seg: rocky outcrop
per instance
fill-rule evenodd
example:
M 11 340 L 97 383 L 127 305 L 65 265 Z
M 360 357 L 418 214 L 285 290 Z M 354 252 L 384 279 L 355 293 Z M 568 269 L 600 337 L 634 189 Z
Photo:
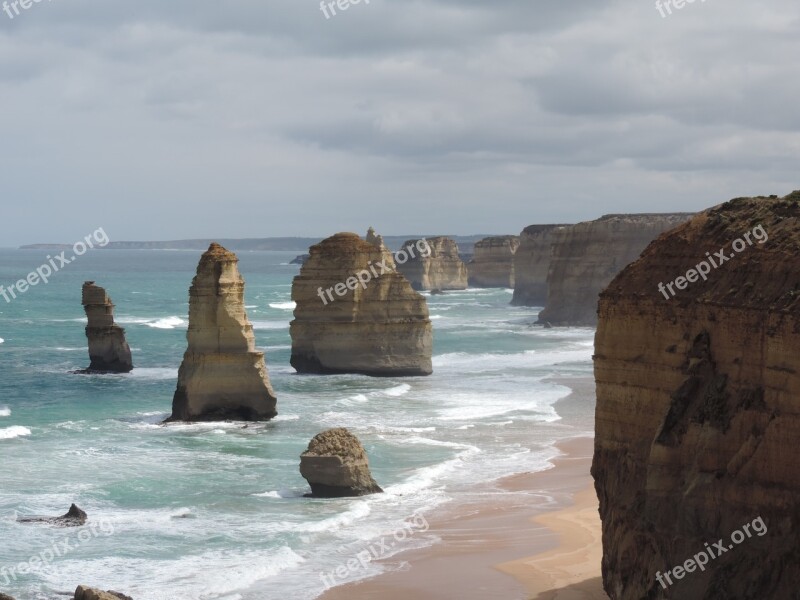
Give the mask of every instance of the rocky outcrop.
M 414 290 L 462 290 L 468 287 L 468 276 L 467 267 L 460 258 L 458 245 L 450 238 L 441 236 L 416 240 L 407 240 L 395 257 L 398 270 L 407 278 Z
M 308 260 L 309 256 L 308 254 L 302 254 L 297 256 L 288 264 L 292 264 L 303 265 Z
M 104 591 L 79 585 L 74 594 L 74 600 L 133 600 L 132 598 L 122 593 L 111 591 Z
M 652 240 L 662 233 L 688 220 L 692 214 L 684 213 L 670 214 L 643 214 L 607 215 L 596 220 L 556 229 L 554 233 L 552 252 L 547 281 L 548 297 L 545 309 L 539 315 L 539 322 L 567 326 L 594 326 L 597 321 L 597 305 L 598 295 L 623 268 L 636 259 Z
M 17 522 L 26 523 L 44 523 L 61 527 L 68 527 L 81 526 L 85 524 L 88 518 L 86 513 L 73 503 L 67 513 L 58 517 L 29 517 L 19 518 Z
M 514 291 L 511 304 L 515 306 L 532 306 L 540 307 L 545 306 L 547 299 L 547 279 L 550 265 L 552 248 L 555 231 L 568 225 L 547 224 L 543 225 L 532 225 L 525 228 L 520 235 L 520 244 L 514 256 L 514 274 L 515 278 Z
M 367 454 L 357 437 L 344 428 L 328 429 L 312 439 L 306 451 L 301 455 L 300 472 L 310 485 L 312 490 L 311 496 L 327 498 L 362 496 L 383 491 L 371 476 Z
M 481 240 L 475 244 L 473 259 L 468 263 L 469 285 L 474 287 L 491 288 L 499 287 L 504 288 L 513 288 L 515 284 L 514 258 L 520 243 L 519 237 L 509 235 L 490 237 Z
M 595 455 L 592 470 L 600 503 L 604 554 L 602 564 L 604 587 L 612 599 L 796 599 L 800 580 L 800 465 L 793 451 L 800 437 L 800 212 L 800 191 L 785 198 L 740 198 L 714 208 L 662 236 L 611 282 L 600 297 L 594 361 L 597 390 Z M 713 551 L 702 569 L 700 552 Z M 672 284 L 675 296 L 660 291 Z
M 310 248 L 310 258 L 293 282 L 292 299 L 296 302 L 295 317 L 290 326 L 292 341 L 291 365 L 300 373 L 358 373 L 380 376 L 425 375 L 432 373 L 432 327 L 425 298 L 413 290 L 404 276 L 396 271 L 391 252 L 374 236 L 371 244 L 353 233 L 339 233 Z
M 247 317 L 244 306 L 244 280 L 238 272 L 238 256 L 214 242 L 202 256 L 189 292 L 189 325 L 187 335 L 188 347 L 179 371 L 177 389 L 174 395 L 172 415 L 168 421 L 267 420 L 276 416 L 276 398 L 271 386 L 263 353 L 256 350 L 253 329 Z
M 131 351 L 125 337 L 125 330 L 114 323 L 114 305 L 104 288 L 98 286 L 92 281 L 88 281 L 83 284 L 82 291 L 82 303 L 84 307 L 88 322 L 85 330 L 88 341 L 90 360 L 90 367 L 78 373 L 129 373 L 133 368 Z

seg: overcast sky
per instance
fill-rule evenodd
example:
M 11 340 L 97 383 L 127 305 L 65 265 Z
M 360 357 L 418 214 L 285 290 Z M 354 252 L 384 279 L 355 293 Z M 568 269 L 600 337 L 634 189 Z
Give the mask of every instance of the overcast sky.
M 697 0 L 663 19 L 651 0 L 616 2 L 605 0 L 371 0 L 326 19 L 317 0 L 53 0 L 34 4 L 12 20 L 0 11 L 0 174 L 3 246 L 46 241 L 72 242 L 102 226 L 114 241 L 215 237 L 326 236 L 341 230 L 363 233 L 370 224 L 387 235 L 422 233 L 517 233 L 527 224 L 589 220 L 611 212 L 693 211 L 742 195 L 785 194 L 800 187 L 800 18 L 798 1 Z

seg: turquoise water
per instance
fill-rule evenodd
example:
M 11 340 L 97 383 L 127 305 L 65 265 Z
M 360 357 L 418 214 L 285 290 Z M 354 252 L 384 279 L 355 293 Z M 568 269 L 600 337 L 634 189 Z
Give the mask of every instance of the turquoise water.
M 419 525 L 432 510 L 473 492 L 476 483 L 515 473 L 546 468 L 556 440 L 577 432 L 561 423 L 553 404 L 570 390 L 547 379 L 554 376 L 591 374 L 592 329 L 533 329 L 537 309 L 510 307 L 511 290 L 468 290 L 428 298 L 434 325 L 434 375 L 424 378 L 375 379 L 362 376 L 298 376 L 290 366 L 291 279 L 299 267 L 287 264 L 296 253 L 254 252 L 240 254 L 240 269 L 246 281 L 246 306 L 278 397 L 278 418 L 266 424 L 220 423 L 159 426 L 169 412 L 185 341 L 189 286 L 201 252 L 94 250 L 8 304 L 0 297 L 0 516 L 0 590 L 23 599 L 45 600 L 83 584 L 124 591 L 138 600 L 198 600 L 313 599 L 326 588 L 320 573 L 329 573 L 380 538 L 410 523 Z M 343 425 L 358 435 L 369 453 L 373 475 L 387 493 L 365 498 L 321 501 L 302 498 L 308 488 L 299 474 L 299 456 L 316 432 Z M 117 321 L 126 327 L 136 369 L 129 375 L 72 375 L 69 371 L 88 366 L 80 287 L 88 279 L 106 288 L 116 304 Z M 0 250 L 0 284 L 10 285 L 46 261 L 46 251 Z M 62 515 L 73 501 L 88 512 L 94 529 L 68 530 L 17 523 L 16 515 Z M 406 527 L 406 535 L 381 556 L 437 542 L 433 532 Z M 387 566 L 370 563 L 348 571 L 336 583 L 366 577 Z M 19 573 L 18 564 L 37 556 L 32 572 Z

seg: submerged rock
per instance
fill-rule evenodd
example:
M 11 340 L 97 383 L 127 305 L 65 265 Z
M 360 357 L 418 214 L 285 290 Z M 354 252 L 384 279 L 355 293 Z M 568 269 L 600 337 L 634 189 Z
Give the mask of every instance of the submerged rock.
M 327 498 L 362 496 L 383 491 L 371 476 L 367 455 L 359 439 L 343 427 L 324 431 L 313 438 L 305 452 L 301 455 L 300 472 L 310 485 L 312 490 L 311 496 Z
M 85 524 L 88 518 L 86 513 L 73 503 L 67 513 L 59 517 L 29 517 L 19 518 L 17 522 L 26 523 L 45 523 L 62 527 L 66 527 L 81 526 Z
M 73 600 L 133 600 L 132 598 L 119 592 L 109 591 L 103 591 L 85 586 L 78 586 L 75 592 Z
M 451 238 L 440 236 L 429 238 L 406 241 L 401 249 L 395 256 L 398 270 L 407 278 L 414 290 L 425 291 L 434 289 L 445 290 L 462 290 L 468 287 L 468 276 L 467 267 L 461 259 L 457 243 Z
M 104 288 L 98 286 L 92 281 L 88 281 L 83 284 L 82 293 L 82 301 L 88 321 L 85 331 L 88 341 L 90 360 L 90 366 L 86 369 L 77 372 L 82 374 L 95 373 L 129 373 L 133 368 L 131 351 L 125 337 L 125 330 L 114 323 L 114 305 Z
M 244 306 L 244 282 L 238 270 L 236 255 L 214 242 L 202 256 L 189 292 L 189 325 L 187 333 L 188 347 L 179 371 L 177 388 L 173 400 L 172 416 L 167 421 L 207 421 L 230 420 L 263 421 L 276 417 L 276 398 L 271 386 L 263 353 L 256 350 L 253 329 L 247 317 Z
M 373 231 L 369 236 L 372 242 L 367 242 L 354 233 L 339 233 L 310 248 L 310 258 L 292 282 L 292 300 L 297 302 L 290 328 L 292 342 L 291 364 L 299 373 L 358 373 L 376 376 L 426 375 L 432 373 L 432 327 L 425 298 L 413 290 L 404 276 L 396 271 L 392 254 Z
M 508 235 L 484 238 L 475 244 L 473 259 L 468 263 L 469 285 L 474 287 L 489 288 L 514 288 L 515 280 L 514 258 L 521 240 L 516 236 Z
M 643 598 L 795 600 L 800 583 L 800 463 L 794 453 L 800 434 L 800 191 L 785 198 L 740 198 L 710 209 L 656 239 L 637 260 L 620 273 L 600 296 L 594 363 L 597 394 L 595 451 L 592 470 L 600 503 L 603 538 L 602 572 L 605 589 L 613 600 L 639 600 Z M 675 571 L 701 552 L 707 564 Z M 660 290 L 674 283 L 675 296 Z

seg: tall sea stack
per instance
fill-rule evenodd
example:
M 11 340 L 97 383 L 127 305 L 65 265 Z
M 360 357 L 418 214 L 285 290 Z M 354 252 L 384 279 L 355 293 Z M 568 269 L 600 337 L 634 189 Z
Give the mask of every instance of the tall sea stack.
M 515 282 L 514 257 L 520 243 L 519 237 L 509 235 L 484 238 L 475 244 L 473 258 L 468 264 L 469 285 L 476 287 L 489 288 L 514 288 Z
M 688 220 L 693 215 L 686 213 L 670 214 L 629 214 L 607 215 L 596 220 L 556 229 L 554 233 L 552 252 L 547 280 L 548 296 L 545 308 L 539 315 L 539 322 L 567 326 L 594 326 L 597 321 L 597 307 L 598 295 L 621 270 L 636 259 L 652 240 L 662 233 Z
M 88 341 L 90 360 L 90 366 L 81 373 L 129 373 L 133 368 L 131 351 L 125 337 L 125 330 L 114 323 L 114 306 L 105 289 L 97 285 L 92 281 L 88 281 L 83 284 L 82 291 L 82 301 L 88 322 L 85 330 Z
M 545 224 L 547 225 L 532 225 L 525 228 L 520 235 L 520 244 L 514 255 L 514 291 L 511 304 L 515 306 L 544 307 L 547 301 L 548 288 L 547 281 L 551 258 L 554 234 L 557 230 L 569 225 Z
M 800 588 L 800 464 L 795 453 L 800 433 L 800 191 L 787 197 L 738 198 L 696 216 L 689 222 L 661 236 L 601 294 L 595 346 L 595 374 L 597 389 L 595 453 L 592 470 L 599 499 L 603 534 L 602 572 L 605 590 L 613 600 L 665 599 L 794 600 Z
M 188 347 L 179 371 L 178 384 L 173 400 L 173 411 L 169 421 L 267 420 L 276 416 L 276 398 L 270 383 L 263 353 L 256 350 L 253 329 L 247 317 L 244 306 L 244 282 L 237 268 L 238 256 L 214 242 L 202 256 L 189 292 L 189 325 L 187 335 Z
M 371 231 L 366 242 L 355 233 L 339 233 L 310 248 L 310 256 L 293 282 L 292 297 L 296 306 L 290 328 L 292 340 L 291 364 L 299 373 L 357 373 L 379 376 L 424 375 L 432 373 L 432 327 L 425 298 L 413 290 L 404 276 L 396 271 L 392 256 L 379 237 Z
M 409 240 L 404 243 L 398 255 L 406 251 L 409 255 L 409 260 L 404 262 L 398 261 L 398 269 L 408 280 L 414 290 L 462 290 L 468 288 L 468 269 L 460 257 L 458 245 L 452 238 L 440 236 L 419 240 Z M 422 242 L 426 242 L 426 249 L 424 253 L 419 252 L 418 248 Z

